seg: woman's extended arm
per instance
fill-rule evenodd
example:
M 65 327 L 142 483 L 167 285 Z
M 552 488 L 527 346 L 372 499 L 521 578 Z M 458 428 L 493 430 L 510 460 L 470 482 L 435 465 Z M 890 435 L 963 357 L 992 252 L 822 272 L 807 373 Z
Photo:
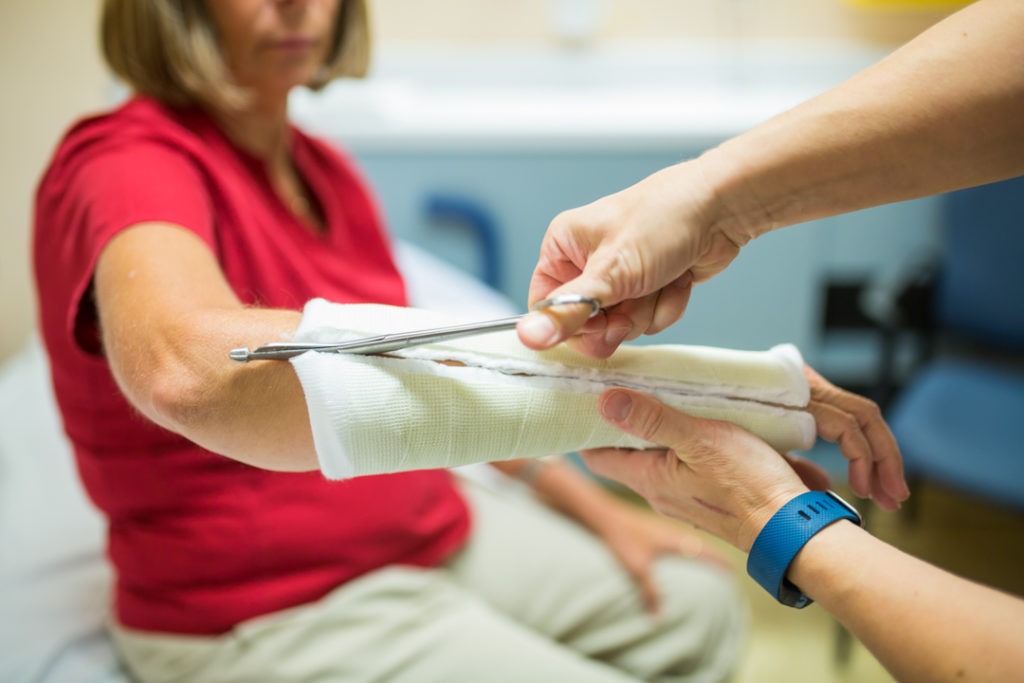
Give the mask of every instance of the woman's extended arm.
M 284 470 L 312 470 L 318 467 L 301 386 L 290 364 L 273 362 L 241 364 L 228 359 L 229 349 L 289 338 L 299 324 L 300 312 L 247 308 L 234 296 L 209 248 L 191 232 L 175 225 L 151 223 L 134 226 L 115 236 L 100 254 L 95 273 L 95 295 L 105 353 L 117 382 L 131 403 L 146 417 L 212 451 L 262 468 Z

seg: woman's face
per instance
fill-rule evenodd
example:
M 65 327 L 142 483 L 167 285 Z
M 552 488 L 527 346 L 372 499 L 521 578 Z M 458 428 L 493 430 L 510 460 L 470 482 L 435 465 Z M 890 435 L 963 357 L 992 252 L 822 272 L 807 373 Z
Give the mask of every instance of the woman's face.
M 206 0 L 206 6 L 216 28 L 224 60 L 238 85 L 251 89 L 264 96 L 284 96 L 292 87 L 308 83 L 323 63 L 328 54 L 338 11 L 342 0 Z

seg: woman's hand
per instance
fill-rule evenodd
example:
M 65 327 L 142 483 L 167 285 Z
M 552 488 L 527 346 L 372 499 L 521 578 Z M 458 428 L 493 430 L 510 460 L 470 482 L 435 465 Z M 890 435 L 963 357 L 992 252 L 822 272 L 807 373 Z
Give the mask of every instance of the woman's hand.
M 658 611 L 660 598 L 653 570 L 654 561 L 665 555 L 675 555 L 703 560 L 721 566 L 724 570 L 730 566 L 726 557 L 707 543 L 697 531 L 627 502 L 611 498 L 594 530 L 633 579 L 639 589 L 646 609 L 652 614 Z
M 809 366 L 805 366 L 805 373 L 811 388 L 811 400 L 809 410 L 815 417 L 819 436 L 829 441 L 838 443 L 844 456 L 849 462 L 849 484 L 854 493 L 863 498 L 871 498 L 882 508 L 891 511 L 898 509 L 901 502 L 907 499 L 910 493 L 904 477 L 902 460 L 898 446 L 877 405 L 870 400 L 834 386 Z
M 654 560 L 663 555 L 678 555 L 705 560 L 728 567 L 726 559 L 713 548 L 706 545 L 698 532 L 627 502 L 609 492 L 590 477 L 586 476 L 576 467 L 555 459 L 533 460 L 517 459 L 490 463 L 497 469 L 530 485 L 538 498 L 583 526 L 604 542 L 614 556 L 636 582 L 646 608 L 652 612 L 657 610 L 659 598 L 653 568 Z
M 702 172 L 700 159 L 665 168 L 626 189 L 579 208 L 563 212 L 552 221 L 545 236 L 530 286 L 529 303 L 558 294 L 571 293 L 596 297 L 604 306 L 603 313 L 588 321 L 588 306 L 554 308 L 528 316 L 518 327 L 520 338 L 526 346 L 536 349 L 548 348 L 576 334 L 570 343 L 581 352 L 594 357 L 608 357 L 621 342 L 661 331 L 678 320 L 686 309 L 692 284 L 711 278 L 727 266 L 751 237 L 734 228 L 732 235 L 718 228 L 721 210 Z

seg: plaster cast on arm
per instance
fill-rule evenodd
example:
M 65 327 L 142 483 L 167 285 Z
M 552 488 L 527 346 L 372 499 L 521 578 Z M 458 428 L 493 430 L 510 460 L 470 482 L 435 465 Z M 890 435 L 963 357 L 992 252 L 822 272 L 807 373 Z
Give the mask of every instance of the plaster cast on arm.
M 607 446 L 636 448 L 650 445 L 611 427 L 600 418 L 596 408 L 598 395 L 610 385 L 639 388 L 694 416 L 732 421 L 762 437 L 780 451 L 809 448 L 816 434 L 813 418 L 805 410 L 810 397 L 799 354 L 792 345 L 756 352 L 686 346 L 625 347 L 609 360 L 589 359 L 563 347 L 538 353 L 522 346 L 510 331 L 403 350 L 387 356 L 365 356 L 311 352 L 292 360 L 303 387 L 321 469 L 330 478 L 454 466 Z M 316 299 L 307 304 L 295 341 L 337 341 L 377 334 L 455 324 L 464 321 L 417 309 L 370 305 L 339 305 Z M 445 365 L 439 361 L 454 361 L 460 365 Z

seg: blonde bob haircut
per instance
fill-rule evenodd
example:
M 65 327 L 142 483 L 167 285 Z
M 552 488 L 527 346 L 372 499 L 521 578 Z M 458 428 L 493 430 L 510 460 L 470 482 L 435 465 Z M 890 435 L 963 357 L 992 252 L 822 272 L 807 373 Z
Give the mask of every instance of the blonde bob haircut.
M 111 69 L 135 91 L 171 105 L 203 104 L 218 110 L 235 110 L 244 106 L 250 97 L 245 89 L 233 82 L 221 54 L 215 27 L 206 9 L 205 0 L 104 0 L 101 17 L 101 41 L 104 57 Z M 346 76 L 361 77 L 367 73 L 370 56 L 369 20 L 365 0 L 341 0 L 331 46 L 324 64 L 308 86 L 318 90 L 335 78 Z

